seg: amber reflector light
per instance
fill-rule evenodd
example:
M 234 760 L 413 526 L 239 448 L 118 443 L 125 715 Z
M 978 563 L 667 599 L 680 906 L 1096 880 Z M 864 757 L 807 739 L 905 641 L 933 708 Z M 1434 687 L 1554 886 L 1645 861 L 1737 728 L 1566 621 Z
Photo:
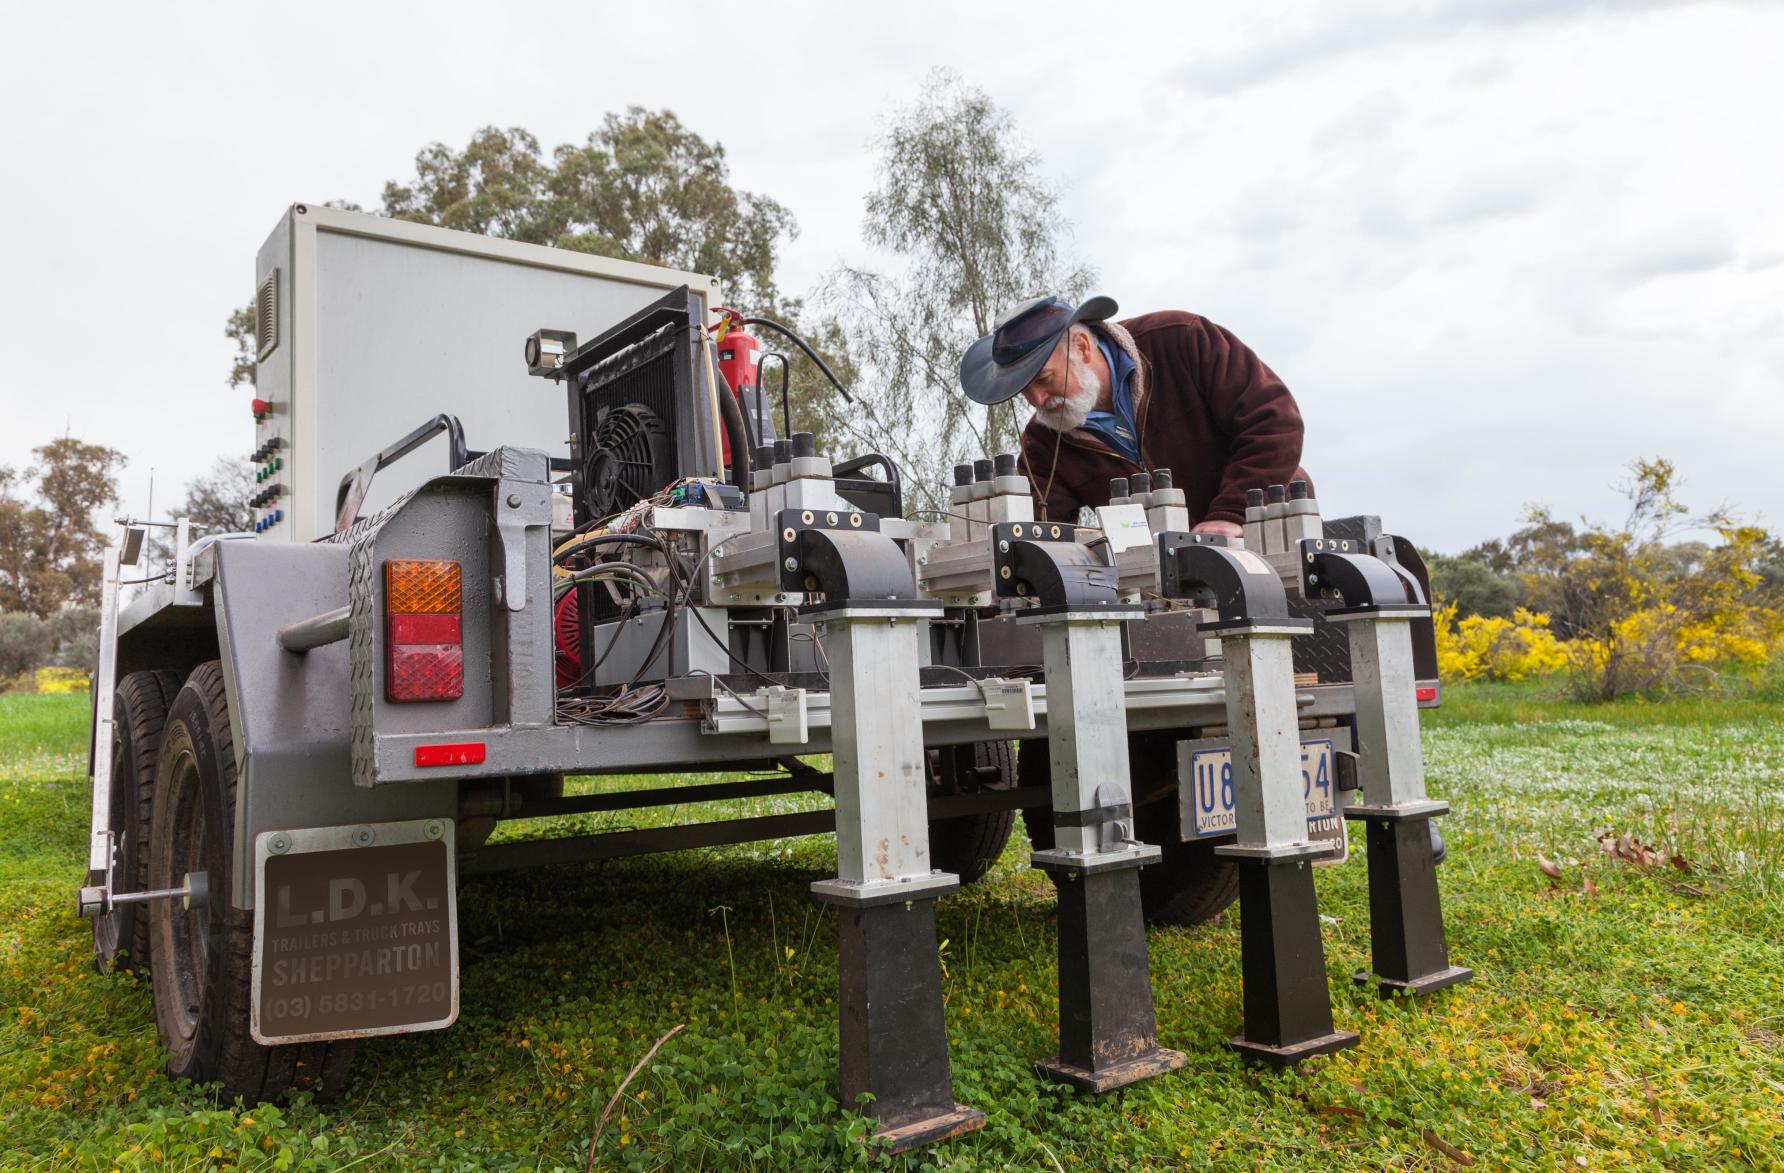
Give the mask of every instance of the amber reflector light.
M 386 639 L 386 698 L 395 703 L 454 700 L 464 696 L 460 564 L 448 561 L 390 560 L 385 563 Z

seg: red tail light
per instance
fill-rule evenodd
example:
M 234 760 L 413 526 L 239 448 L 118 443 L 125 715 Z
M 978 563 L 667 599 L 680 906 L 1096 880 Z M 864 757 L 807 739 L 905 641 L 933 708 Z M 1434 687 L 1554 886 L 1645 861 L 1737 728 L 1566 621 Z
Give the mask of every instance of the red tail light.
M 461 567 L 453 561 L 392 560 L 385 562 L 386 664 L 386 698 L 395 703 L 453 700 L 464 696 L 461 597 Z
M 1437 700 L 1438 692 L 1437 688 L 1433 686 L 1416 687 L 1416 698 L 1417 702 L 1431 702 Z

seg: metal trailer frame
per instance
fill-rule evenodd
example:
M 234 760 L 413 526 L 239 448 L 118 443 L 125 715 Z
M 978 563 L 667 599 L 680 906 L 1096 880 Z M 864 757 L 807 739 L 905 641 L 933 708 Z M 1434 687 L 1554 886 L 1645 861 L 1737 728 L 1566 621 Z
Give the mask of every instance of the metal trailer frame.
M 121 551 L 106 551 L 93 751 L 93 823 L 83 909 L 112 908 L 118 828 L 110 827 L 114 686 L 126 673 L 220 662 L 238 775 L 228 884 L 208 897 L 267 918 L 333 919 L 328 909 L 267 908 L 266 861 L 286 853 L 444 840 L 449 894 L 460 876 L 840 830 L 842 878 L 817 885 L 818 896 L 860 903 L 858 866 L 865 827 L 1053 805 L 1058 846 L 1034 858 L 1074 884 L 1070 958 L 1062 935 L 1062 1036 L 1052 1075 L 1097 1091 L 1180 1066 L 1182 1055 L 1157 1047 L 1143 970 L 1119 988 L 1091 975 L 1105 955 L 1145 956 L 1133 866 L 1157 857 L 1158 847 L 1133 844 L 1134 809 L 1159 792 L 1100 774 L 1128 733 L 1167 732 L 1205 745 L 1228 737 L 1236 757 L 1252 759 L 1235 844 L 1216 851 L 1246 862 L 1248 920 L 1246 1050 L 1285 1059 L 1344 1044 L 1324 1008 L 1324 969 L 1281 976 L 1251 955 L 1292 954 L 1312 917 L 1312 878 L 1284 873 L 1332 853 L 1309 840 L 1304 813 L 1284 787 L 1296 733 L 1327 727 L 1363 756 L 1372 857 L 1395 860 L 1394 882 L 1375 893 L 1377 976 L 1416 993 L 1467 977 L 1446 959 L 1424 824 L 1440 805 L 1423 801 L 1408 634 L 1424 608 L 1407 601 L 1384 627 L 1382 603 L 1418 576 L 1411 546 L 1373 530 L 1353 546 L 1386 576 L 1349 630 L 1356 682 L 1295 684 L 1287 635 L 1313 629 L 1336 592 L 1298 561 L 1324 555 L 1323 526 L 1310 499 L 1278 518 L 1263 556 L 1205 551 L 1168 506 L 1113 505 L 1159 536 L 1153 548 L 1130 544 L 1110 565 L 1088 555 L 1074 526 L 1033 524 L 1021 478 L 1001 475 L 968 505 L 968 539 L 955 545 L 908 522 L 859 514 L 833 494 L 827 460 L 762 493 L 768 513 L 689 507 L 678 525 L 704 534 L 711 570 L 684 607 L 722 620 L 725 607 L 800 606 L 809 591 L 846 599 L 848 575 L 820 587 L 792 554 L 814 523 L 839 550 L 867 539 L 925 597 L 884 612 L 883 594 L 840 602 L 836 690 L 801 672 L 770 673 L 777 685 L 724 674 L 727 650 L 683 644 L 663 675 L 669 709 L 637 724 L 593 726 L 563 719 L 555 679 L 552 454 L 532 447 L 499 446 L 417 486 L 377 513 L 314 542 L 291 541 L 320 517 L 309 505 L 256 534 L 194 537 L 178 522 L 172 569 L 120 609 Z M 709 303 L 717 287 L 696 276 L 296 204 L 260 256 L 273 281 L 271 353 L 292 347 L 268 394 L 287 407 L 287 437 L 315 424 L 316 241 L 330 232 L 663 287 L 682 284 Z M 384 565 L 403 559 L 451 560 L 462 568 L 463 695 L 416 706 L 386 697 Z M 1053 761 L 1054 785 L 863 802 L 863 728 L 912 774 L 910 750 L 1056 737 L 1088 756 Z M 497 820 L 801 792 L 833 794 L 838 809 L 479 846 Z M 781 770 L 774 778 L 574 796 L 523 794 L 518 780 L 573 774 L 658 774 L 724 768 Z M 1039 625 L 1056 713 L 1046 683 L 930 664 L 952 638 L 1002 656 Z M 893 729 L 851 719 L 881 660 L 917 670 Z M 1190 566 L 1223 561 L 1248 567 L 1260 585 L 1248 595 L 1220 595 L 1222 622 L 1209 621 Z M 455 1017 L 455 1003 L 425 1021 L 262 1039 L 258 976 L 251 1029 L 257 1042 L 332 1039 L 437 1028 Z M 1111 620 L 1127 619 L 1151 646 L 1154 675 L 1127 677 Z M 319 502 L 337 491 L 319 475 L 313 446 L 292 444 L 295 482 Z M 944 605 L 975 615 L 1000 606 L 1008 623 L 930 632 Z M 858 956 L 882 956 L 897 933 L 863 912 Z M 908 894 L 949 886 L 921 875 L 926 847 L 895 869 Z M 1028 580 L 1049 567 L 1066 593 L 1034 610 Z M 1165 620 L 1136 602 L 1155 572 L 1174 608 Z M 956 1106 L 913 1131 L 934 1140 L 976 1113 Z M 1405 695 L 1386 709 L 1358 693 L 1388 679 Z M 836 749 L 836 773 L 822 773 L 798 759 Z M 863 1048 L 876 1054 L 901 1032 L 882 1023 Z M 137 898 L 204 897 L 198 882 Z M 400 458 L 418 431 L 357 469 Z M 904 624 L 894 657 L 888 635 L 877 622 Z M 1223 669 L 1209 667 L 1220 639 L 1230 646 Z M 1245 612 L 1268 594 L 1275 610 Z M 280 257 L 291 276 L 279 295 Z
M 544 454 L 503 449 L 453 476 L 442 477 L 338 541 L 307 544 L 223 540 L 178 552 L 178 582 L 156 582 L 115 617 L 116 651 L 103 647 L 97 698 L 103 707 L 116 679 L 131 671 L 161 666 L 184 672 L 207 659 L 221 659 L 230 705 L 241 791 L 235 836 L 236 884 L 227 896 L 237 908 L 252 909 L 253 844 L 260 833 L 284 828 L 459 816 L 460 790 L 483 783 L 501 795 L 512 779 L 536 775 L 652 773 L 775 766 L 793 755 L 830 754 L 833 713 L 828 692 L 807 689 L 803 698 L 805 741 L 782 741 L 763 697 L 728 693 L 710 676 L 683 678 L 673 694 L 690 712 L 619 728 L 556 724 L 550 713 L 551 654 L 545 538 Z M 524 493 L 534 522 L 521 557 L 529 604 L 510 616 L 503 680 L 448 706 L 388 706 L 372 694 L 376 672 L 371 537 L 409 528 L 393 551 L 488 561 L 483 520 L 495 504 Z M 1027 683 L 1033 725 L 1010 729 L 1003 695 L 978 683 L 952 682 L 921 687 L 919 701 L 926 747 L 1048 736 L 1048 691 L 1045 682 Z M 1226 725 L 1226 696 L 1219 674 L 1195 673 L 1124 681 L 1129 731 L 1183 730 L 1188 737 Z M 622 832 L 637 849 L 666 850 L 828 830 L 826 812 L 664 832 Z M 606 835 L 486 848 L 465 866 L 465 874 L 621 855 Z M 1350 717 L 1356 709 L 1350 684 L 1301 687 L 1295 695 L 1303 724 Z M 364 618 L 348 638 L 298 653 L 279 642 L 282 631 L 301 644 L 317 618 L 339 620 L 343 606 Z M 416 747 L 471 739 L 486 746 L 482 762 L 441 769 L 416 765 Z M 669 803 L 792 791 L 789 781 L 767 779 L 715 794 L 665 787 L 640 790 Z M 1005 791 L 939 804 L 934 816 L 1042 804 L 1042 797 Z M 514 721 L 453 723 L 452 709 L 489 703 L 497 688 L 512 688 Z M 109 776 L 109 720 L 102 718 L 94 752 L 95 803 Z M 489 657 L 492 634 L 481 624 L 466 623 L 467 656 Z M 490 605 L 488 575 L 467 573 L 467 608 Z M 541 815 L 601 807 L 533 801 L 516 813 Z M 802 789 L 823 790 L 825 777 L 815 772 L 789 775 Z M 406 716 L 406 728 L 373 727 L 373 713 Z M 358 575 L 349 567 L 357 544 L 364 551 Z M 96 838 L 91 868 L 104 870 Z
M 1051 804 L 1060 846 L 1032 857 L 1061 880 L 1061 1030 L 1058 1056 L 1037 1065 L 1044 1074 L 1095 1093 L 1177 1069 L 1185 1057 L 1158 1044 L 1150 1000 L 1136 865 L 1158 857 L 1159 847 L 1130 844 L 1134 792 L 1061 767 L 1060 748 L 1080 741 L 1096 777 L 1129 731 L 1174 731 L 1199 741 L 1230 735 L 1235 756 L 1259 760 L 1259 731 L 1267 728 L 1279 751 L 1242 788 L 1237 845 L 1215 850 L 1241 859 L 1246 1033 L 1231 1044 L 1250 1055 L 1284 1063 L 1356 1041 L 1332 1027 L 1322 966 L 1282 962 L 1318 948 L 1310 863 L 1332 854 L 1309 838 L 1304 810 L 1283 788 L 1304 730 L 1356 718 L 1374 658 L 1359 666 L 1358 684 L 1295 685 L 1287 640 L 1273 641 L 1267 691 L 1250 636 L 1311 631 L 1313 620 L 1200 626 L 1229 644 L 1223 676 L 1201 669 L 1126 679 L 1111 618 L 1145 622 L 1141 608 L 1100 601 L 1011 611 L 1016 623 L 1043 629 L 1047 678 L 1067 713 L 1051 713 L 1049 683 L 1018 679 L 923 680 L 920 627 L 942 614 L 941 602 L 839 606 L 831 671 L 839 690 L 754 686 L 745 678 L 689 674 L 664 681 L 677 708 L 634 725 L 563 724 L 555 687 L 551 461 L 542 450 L 499 447 L 320 543 L 191 538 L 180 523 L 173 574 L 116 614 L 120 551 L 106 555 L 102 705 L 121 670 L 220 660 L 237 774 L 229 882 L 138 896 L 208 896 L 254 915 L 250 1031 L 255 1043 L 296 1045 L 441 1028 L 457 1018 L 455 892 L 459 876 L 835 830 L 841 877 L 813 885 L 818 900 L 841 900 L 843 1084 L 873 1092 L 877 1141 L 897 1151 L 979 1126 L 983 1114 L 953 1101 L 938 984 L 913 958 L 934 958 L 931 901 L 957 879 L 928 867 L 926 845 L 889 880 L 858 879 L 864 842 L 925 839 L 908 828 L 955 815 Z M 444 937 L 411 1017 L 309 1023 L 310 986 L 293 995 L 262 955 L 269 923 L 331 929 L 336 903 L 311 896 L 292 920 L 290 889 L 271 897 L 270 862 L 293 851 L 390 851 L 430 839 L 445 841 Z M 462 695 L 421 705 L 393 703 L 385 693 L 385 565 L 410 559 L 454 561 L 461 569 Z M 1377 971 L 1417 993 L 1468 977 L 1447 962 L 1423 822 L 1387 840 L 1371 826 L 1371 858 L 1392 851 L 1398 878 L 1376 911 Z M 800 791 L 832 793 L 836 809 L 502 844 L 459 859 L 453 841 L 479 843 L 498 819 Z M 717 565 L 702 586 L 754 598 L 753 559 L 772 569 L 776 597 L 793 600 L 818 563 L 785 555 L 806 524 L 830 525 L 831 542 L 877 540 L 881 567 L 916 574 L 875 517 L 817 508 L 781 510 L 766 531 L 715 518 L 715 531 L 758 541 L 743 557 Z M 864 774 L 919 776 L 926 749 L 1008 739 L 1053 737 L 1054 784 L 936 798 L 922 791 L 866 798 Z M 711 785 L 517 801 L 515 782 L 532 776 L 780 766 L 785 776 Z M 112 909 L 117 829 L 109 827 L 110 721 L 96 721 L 94 823 L 85 909 Z M 1038 544 L 1074 571 L 1090 557 L 1065 526 L 1023 542 L 1023 523 L 995 523 L 985 544 L 1007 568 Z M 298 963 L 313 968 L 316 998 L 381 996 L 351 959 L 391 950 L 342 951 L 331 945 Z M 866 720 L 858 702 L 882 664 L 896 661 L 918 685 L 897 707 L 897 729 Z M 1392 753 L 1394 778 L 1415 790 L 1422 774 L 1400 739 Z M 1276 567 L 1239 552 L 1265 584 L 1287 608 Z M 836 750 L 836 774 L 820 774 L 796 757 Z M 1393 655 L 1399 686 L 1412 681 L 1410 642 Z M 885 622 L 902 623 L 908 646 L 886 644 Z M 998 578 L 1026 593 L 1032 568 Z M 1112 592 L 1117 568 L 1100 566 L 1097 582 Z M 300 1033 L 262 1033 L 268 1015 Z M 1393 711 L 1403 732 L 1413 697 Z M 1181 533 L 1160 536 L 1162 559 Z M 1334 795 L 1341 814 L 1355 796 Z

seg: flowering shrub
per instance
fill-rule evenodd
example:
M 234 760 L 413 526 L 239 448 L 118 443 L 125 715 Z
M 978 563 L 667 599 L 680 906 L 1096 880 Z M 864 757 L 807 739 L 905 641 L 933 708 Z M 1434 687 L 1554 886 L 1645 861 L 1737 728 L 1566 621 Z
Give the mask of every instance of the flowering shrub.
M 69 667 L 43 667 L 35 671 L 35 691 L 40 694 L 85 693 L 89 691 L 89 679 L 87 673 L 81 669 Z
M 1566 670 L 1571 691 L 1581 699 L 1606 700 L 1628 693 L 1654 694 L 1722 686 L 1731 676 L 1759 677 L 1784 652 L 1784 545 L 1762 528 L 1738 523 L 1724 510 L 1690 521 L 1674 494 L 1678 479 L 1669 461 L 1641 461 L 1631 465 L 1629 518 L 1619 527 L 1562 521 L 1543 508 L 1531 508 L 1524 527 L 1504 541 L 1488 541 L 1452 561 L 1447 578 L 1451 598 L 1491 599 L 1478 580 L 1488 579 L 1515 594 L 1523 604 L 1509 617 L 1459 616 L 1453 604 L 1436 616 L 1440 672 L 1446 680 L 1514 680 Z M 1676 540 L 1681 528 L 1714 533 L 1715 541 Z
M 1439 674 L 1446 683 L 1477 680 L 1518 681 L 1552 673 L 1570 665 L 1570 649 L 1549 630 L 1549 617 L 1518 607 L 1511 618 L 1473 615 L 1458 620 L 1456 603 L 1442 604 L 1434 614 Z

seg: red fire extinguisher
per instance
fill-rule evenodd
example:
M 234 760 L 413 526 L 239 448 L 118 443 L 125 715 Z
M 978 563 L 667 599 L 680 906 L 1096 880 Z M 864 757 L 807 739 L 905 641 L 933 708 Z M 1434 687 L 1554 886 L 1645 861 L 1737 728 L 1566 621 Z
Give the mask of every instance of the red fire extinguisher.
M 735 311 L 721 307 L 717 311 L 721 316 L 716 338 L 720 371 L 739 403 L 740 409 L 749 419 L 752 429 L 758 436 L 762 436 L 762 415 L 758 410 L 760 399 L 756 389 L 758 380 L 757 367 L 760 342 L 739 324 L 743 317 Z M 731 464 L 728 438 L 722 437 L 724 463 Z

